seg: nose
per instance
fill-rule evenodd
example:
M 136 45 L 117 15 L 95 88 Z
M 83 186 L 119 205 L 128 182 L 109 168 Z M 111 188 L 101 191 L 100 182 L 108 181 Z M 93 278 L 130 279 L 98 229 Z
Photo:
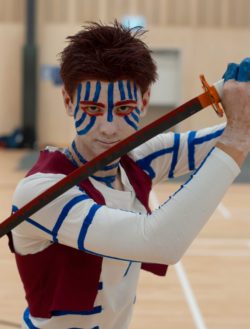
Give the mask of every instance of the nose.
M 115 120 L 109 121 L 103 115 L 103 117 L 100 123 L 99 124 L 99 129 L 102 134 L 108 137 L 111 137 L 116 135 L 118 131 L 118 128 L 116 123 Z

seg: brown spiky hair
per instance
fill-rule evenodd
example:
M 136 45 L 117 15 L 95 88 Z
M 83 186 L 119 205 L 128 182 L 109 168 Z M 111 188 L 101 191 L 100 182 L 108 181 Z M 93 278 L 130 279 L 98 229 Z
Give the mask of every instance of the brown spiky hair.
M 130 28 L 124 26 L 116 20 L 112 25 L 104 25 L 101 23 L 91 22 L 84 26 L 82 30 L 72 36 L 66 37 L 70 44 L 60 53 L 61 71 L 61 76 L 66 90 L 72 99 L 79 83 L 88 80 L 115 81 L 122 79 L 128 79 L 136 82 L 143 94 L 148 88 L 157 79 L 156 66 L 151 56 L 151 52 L 148 47 L 141 39 L 142 35 L 146 32 L 142 27 Z

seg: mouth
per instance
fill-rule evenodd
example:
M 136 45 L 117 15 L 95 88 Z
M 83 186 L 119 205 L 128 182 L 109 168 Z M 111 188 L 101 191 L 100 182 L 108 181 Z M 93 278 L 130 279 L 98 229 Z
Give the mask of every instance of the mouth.
M 103 145 L 108 146 L 112 146 L 118 143 L 120 141 L 116 140 L 118 141 L 109 141 L 97 140 L 97 142 Z

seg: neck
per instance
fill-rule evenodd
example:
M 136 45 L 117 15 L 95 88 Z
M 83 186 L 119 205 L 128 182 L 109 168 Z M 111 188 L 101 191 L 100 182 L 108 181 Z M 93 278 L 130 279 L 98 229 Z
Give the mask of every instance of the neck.
M 121 177 L 119 167 L 119 160 L 116 160 L 116 161 L 104 167 L 100 170 L 94 173 L 91 177 L 100 182 L 108 186 L 109 187 L 120 190 L 123 190 L 123 186 L 121 181 Z M 78 166 L 84 165 L 87 162 L 91 160 L 92 159 L 88 159 L 84 156 L 84 152 L 78 144 L 76 139 L 71 144 L 68 148 L 72 158 L 71 160 Z

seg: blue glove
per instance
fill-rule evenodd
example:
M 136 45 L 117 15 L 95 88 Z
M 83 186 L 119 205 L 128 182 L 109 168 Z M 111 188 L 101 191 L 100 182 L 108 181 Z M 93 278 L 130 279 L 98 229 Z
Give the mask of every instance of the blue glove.
M 240 64 L 232 63 L 229 64 L 226 71 L 223 76 L 223 78 L 225 82 L 231 79 L 233 79 L 240 82 L 245 82 L 250 81 L 250 58 L 245 58 Z

